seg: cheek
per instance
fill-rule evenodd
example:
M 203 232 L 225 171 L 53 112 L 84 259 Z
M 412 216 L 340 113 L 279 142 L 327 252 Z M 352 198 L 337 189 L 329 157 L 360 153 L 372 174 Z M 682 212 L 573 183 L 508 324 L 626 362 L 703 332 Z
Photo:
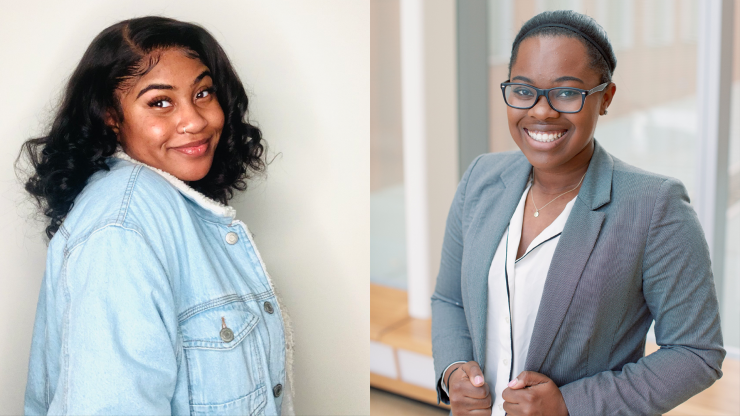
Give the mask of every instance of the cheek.
M 206 116 L 208 120 L 210 125 L 216 130 L 220 132 L 223 128 L 225 121 L 225 116 L 223 112 L 220 107 L 221 106 L 216 105 Z
M 167 118 L 157 117 L 140 117 L 135 124 L 137 126 L 136 137 L 137 137 L 150 144 L 158 144 L 166 141 L 175 129 L 173 122 Z
M 568 120 L 572 125 L 576 127 L 576 133 L 580 136 L 591 136 L 595 128 L 595 121 L 591 114 L 590 114 L 583 111 L 569 116 Z
M 519 129 L 518 125 L 526 113 L 524 111 L 511 108 L 507 106 L 507 118 L 510 131 L 512 135 L 516 140 L 516 133 Z

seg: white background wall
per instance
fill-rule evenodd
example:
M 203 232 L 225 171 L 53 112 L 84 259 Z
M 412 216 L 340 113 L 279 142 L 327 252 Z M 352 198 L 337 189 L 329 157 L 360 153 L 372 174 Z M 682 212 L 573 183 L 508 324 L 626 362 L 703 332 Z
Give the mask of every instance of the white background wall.
M 297 414 L 369 414 L 368 334 L 369 330 L 369 0 L 239 0 L 215 2 L 149 0 L 125 2 L 74 1 L 0 2 L 0 7 L 0 132 L 5 151 L 0 152 L 0 414 L 21 414 L 33 320 L 46 252 L 42 223 L 33 220 L 34 213 L 12 168 L 22 142 L 31 136 L 42 134 L 65 82 L 93 37 L 108 25 L 130 17 L 157 14 L 202 24 L 222 43 L 251 95 L 252 117 L 262 129 L 274 159 L 265 178 L 253 182 L 250 190 L 233 201 L 239 216 L 251 227 L 261 252 L 293 319 L 296 344 L 295 369 Z

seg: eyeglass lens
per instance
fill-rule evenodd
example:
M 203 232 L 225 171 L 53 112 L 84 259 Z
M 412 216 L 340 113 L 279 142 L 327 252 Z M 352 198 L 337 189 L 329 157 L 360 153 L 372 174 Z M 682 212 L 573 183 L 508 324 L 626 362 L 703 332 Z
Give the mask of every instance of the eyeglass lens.
M 556 88 L 548 92 L 548 97 L 551 104 L 554 109 L 559 112 L 576 112 L 580 110 L 583 102 L 582 95 L 579 90 L 570 88 Z M 522 85 L 506 85 L 504 92 L 504 96 L 508 105 L 519 108 L 532 108 L 537 97 L 537 91 L 533 88 Z

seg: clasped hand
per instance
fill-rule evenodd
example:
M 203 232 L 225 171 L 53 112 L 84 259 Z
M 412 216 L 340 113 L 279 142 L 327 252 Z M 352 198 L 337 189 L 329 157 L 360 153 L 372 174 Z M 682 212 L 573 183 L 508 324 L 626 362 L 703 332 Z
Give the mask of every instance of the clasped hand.
M 536 415 L 559 416 L 568 416 L 568 411 L 560 391 L 553 381 L 543 374 L 529 371 L 524 371 L 515 378 L 502 393 L 504 409 L 509 416 L 532 416 Z M 447 383 L 452 413 L 455 416 L 477 415 L 486 416 L 491 415 L 491 409 L 493 401 L 488 383 L 485 382 L 483 374 L 478 364 L 474 360 L 469 362 L 450 367 L 444 376 Z

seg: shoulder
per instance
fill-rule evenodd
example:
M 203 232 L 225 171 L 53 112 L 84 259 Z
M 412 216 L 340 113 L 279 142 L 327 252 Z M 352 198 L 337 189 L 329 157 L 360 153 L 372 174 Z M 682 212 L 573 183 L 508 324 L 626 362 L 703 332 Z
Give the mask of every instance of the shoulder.
M 468 169 L 469 176 L 473 178 L 483 176 L 489 177 L 498 176 L 513 164 L 529 164 L 523 153 L 519 150 L 514 151 L 500 152 L 483 154 L 477 157 L 471 164 Z
M 184 209 L 183 197 L 165 178 L 148 168 L 122 160 L 112 158 L 109 162 L 110 170 L 97 172 L 92 176 L 83 190 L 75 200 L 73 207 L 63 224 L 64 230 L 72 238 L 84 239 L 95 231 L 111 225 L 115 225 L 139 231 L 150 229 L 147 223 L 153 220 L 166 221 L 171 217 L 174 221 L 179 212 Z
M 616 201 L 641 199 L 654 204 L 660 199 L 667 199 L 671 202 L 682 202 L 689 203 L 688 193 L 684 185 L 679 179 L 656 173 L 647 171 L 631 165 L 613 156 L 612 157 L 614 163 L 613 167 L 612 190 L 612 198 Z

